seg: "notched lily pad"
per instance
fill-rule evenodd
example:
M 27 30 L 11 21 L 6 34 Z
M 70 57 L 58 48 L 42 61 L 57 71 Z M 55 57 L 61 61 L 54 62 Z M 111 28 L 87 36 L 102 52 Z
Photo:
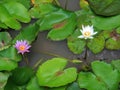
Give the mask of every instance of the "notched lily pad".
M 72 34 L 75 28 L 76 22 L 76 16 L 73 12 L 73 14 L 71 14 L 70 18 L 69 18 L 62 22 L 58 24 L 54 24 L 53 27 L 53 28 L 48 34 L 48 38 L 52 39 L 53 40 L 63 40 L 67 38 L 68 36 Z
M 90 72 L 80 72 L 78 78 L 78 82 L 80 87 L 88 90 L 118 90 L 119 82 L 119 75 L 118 70 L 114 69 L 113 68 L 111 64 L 106 64 L 108 63 L 97 61 L 95 61 L 91 63 L 92 68 L 93 72 L 94 73 Z
M 4 90 L 4 88 L 7 82 L 8 78 L 10 74 L 5 72 L 5 73 L 0 72 L 0 90 Z
M 84 39 L 79 39 L 78 36 L 82 34 L 81 33 L 80 30 L 76 29 L 78 30 L 75 30 L 73 34 L 69 37 L 68 36 L 67 43 L 67 44 L 69 48 L 72 52 L 76 54 L 80 54 L 85 50 L 86 42 Z
M 40 66 L 39 67 L 37 71 L 36 77 L 37 75 L 38 82 L 40 86 L 56 87 L 57 87 L 65 85 L 72 82 L 76 80 L 77 76 L 77 72 L 76 68 L 70 67 L 72 68 L 68 68 L 64 70 L 64 69 L 67 64 L 67 60 L 63 58 L 54 58 L 52 59 L 47 61 Z
M 88 41 L 87 45 L 90 50 L 94 53 L 96 54 L 100 52 L 104 49 L 105 41 L 105 40 L 103 36 L 98 36 L 96 37 L 95 37 L 92 39 Z
M 117 69 L 113 69 L 112 65 L 110 64 L 104 63 L 106 62 L 94 61 L 96 62 L 92 62 L 92 69 L 96 76 L 100 79 L 106 84 L 109 89 L 110 90 L 118 90 L 119 80 L 119 74 Z
M 107 17 L 95 16 L 94 15 L 93 19 L 91 19 L 93 26 L 100 30 L 112 30 L 118 27 L 119 25 L 120 27 L 120 15 L 116 15 L 116 16 Z
M 3 48 L 4 46 L 9 45 L 12 39 L 8 32 L 0 32 L 0 51 L 2 47 Z M 2 50 L 3 50 L 3 49 L 2 49 Z
M 105 45 L 107 49 L 114 50 L 119 50 L 120 48 L 120 38 L 116 39 L 115 38 L 111 38 L 106 41 L 106 45 Z
M 8 11 L 13 18 L 25 23 L 31 22 L 30 21 L 31 19 L 29 14 L 28 13 L 27 9 L 20 3 L 16 2 L 12 1 L 14 2 L 8 2 L 3 4 L 4 6 Z

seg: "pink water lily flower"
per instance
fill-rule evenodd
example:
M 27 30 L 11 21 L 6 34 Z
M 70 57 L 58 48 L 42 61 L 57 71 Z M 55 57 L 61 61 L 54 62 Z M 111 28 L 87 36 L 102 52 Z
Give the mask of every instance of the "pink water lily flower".
M 22 40 L 18 41 L 17 39 L 15 46 L 15 47 L 18 51 L 18 53 L 24 54 L 25 52 L 29 52 L 29 48 L 31 47 L 27 41 L 26 40 Z

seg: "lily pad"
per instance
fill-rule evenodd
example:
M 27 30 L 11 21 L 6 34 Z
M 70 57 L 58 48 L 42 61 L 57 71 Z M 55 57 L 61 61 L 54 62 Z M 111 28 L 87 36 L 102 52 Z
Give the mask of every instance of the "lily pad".
M 74 32 L 69 38 L 68 36 L 67 43 L 67 44 L 69 48 L 72 52 L 76 54 L 80 54 L 85 50 L 86 42 L 84 39 L 80 39 L 77 37 L 81 34 L 80 30 L 76 29 L 78 30 L 74 31 Z
M 12 39 L 9 33 L 7 32 L 0 32 L 0 48 L 4 48 L 3 47 L 10 44 L 10 42 Z
M 0 72 L 0 90 L 4 90 L 4 88 L 7 82 L 8 78 L 10 74 L 8 73 L 4 73 Z
M 54 4 L 46 3 L 42 3 L 39 5 L 35 6 L 30 9 L 30 11 L 29 11 L 32 18 L 40 18 L 46 15 L 51 13 L 51 12 L 59 10 L 57 9 L 59 8 L 53 5 Z M 39 21 L 38 20 L 38 22 L 39 22 Z
M 26 40 L 30 43 L 32 43 L 32 40 L 33 42 L 38 34 L 39 30 L 39 26 L 36 24 L 30 24 L 30 25 L 23 29 L 14 39 L 12 43 L 15 44 L 16 42 L 16 40 Z
M 80 87 L 83 88 L 87 89 L 88 90 L 118 90 L 119 82 L 119 74 L 118 70 L 114 69 L 113 68 L 111 64 L 106 64 L 108 63 L 97 61 L 95 61 L 91 63 L 92 68 L 93 72 L 94 73 L 88 72 L 80 72 L 78 78 L 78 82 Z
M 108 90 L 108 89 L 104 83 L 104 82 L 101 81 L 97 79 L 97 78 L 93 73 L 89 72 L 80 72 L 78 76 L 78 82 L 80 87 L 88 90 Z
M 77 72 L 76 68 L 68 68 L 64 70 L 64 69 L 67 64 L 67 60 L 63 58 L 54 58 L 52 59 L 47 61 L 40 66 L 39 67 L 37 71 L 36 77 L 37 75 L 38 82 L 40 86 L 56 87 L 57 87 L 65 85 L 72 82 L 76 80 L 77 76 Z
M 65 20 L 60 23 L 57 23 L 53 25 L 53 29 L 48 33 L 48 38 L 52 39 L 53 40 L 63 40 L 67 38 L 68 36 L 72 34 L 75 28 L 76 22 L 76 15 L 75 14 L 71 14 L 71 17 L 70 18 Z
M 72 82 L 74 83 L 70 84 L 66 90 L 81 90 L 77 82 Z
M 119 80 L 119 74 L 117 70 L 116 69 L 114 70 L 111 64 L 108 64 L 104 62 L 96 61 L 92 63 L 92 69 L 95 74 L 98 78 L 104 82 L 105 82 L 105 83 L 109 89 L 110 90 L 118 90 Z
M 17 30 L 21 28 L 21 27 L 20 23 L 13 18 L 7 10 L 1 3 L 0 5 L 0 21 L 6 25 L 7 26 L 13 29 Z
M 16 2 L 12 1 L 14 2 L 8 2 L 3 4 L 12 17 L 22 22 L 26 23 L 30 22 L 31 19 L 29 14 L 27 10 L 21 3 Z
M 40 87 L 37 81 L 37 79 L 38 78 L 35 77 L 31 78 L 31 79 L 27 85 L 26 90 L 46 90 L 42 87 Z
M 18 68 L 18 66 L 17 62 L 14 61 L 8 58 L 6 58 L 0 57 L 0 71 L 5 71 L 3 70 L 10 71 L 16 68 L 17 66 Z
M 100 30 L 112 30 L 118 27 L 119 25 L 120 27 L 120 15 L 116 15 L 116 16 L 107 17 L 95 16 L 93 18 L 92 20 L 91 18 L 93 26 L 99 29 Z
M 104 49 L 105 41 L 104 37 L 103 36 L 100 36 L 96 37 L 88 41 L 87 45 L 90 50 L 94 53 L 96 54 L 100 52 Z
M 120 39 L 110 38 L 106 41 L 106 45 L 105 45 L 107 49 L 114 50 L 119 50 L 120 48 Z
M 53 28 L 54 28 L 54 24 L 61 22 L 64 20 L 68 19 L 71 15 L 71 13 L 67 11 L 62 10 L 64 9 L 59 9 L 58 11 L 49 13 L 50 14 L 45 15 L 43 19 L 41 21 L 39 25 L 40 25 L 40 31 L 47 30 Z M 71 17 L 74 18 L 74 17 L 75 16 Z
M 111 62 L 112 66 L 120 72 L 120 60 L 118 59 L 119 60 L 114 60 Z

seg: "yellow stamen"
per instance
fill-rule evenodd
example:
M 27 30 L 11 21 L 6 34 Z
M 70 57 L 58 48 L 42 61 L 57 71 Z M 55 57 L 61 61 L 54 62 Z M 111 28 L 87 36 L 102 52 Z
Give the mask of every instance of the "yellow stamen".
M 25 50 L 25 46 L 22 45 L 18 48 L 22 51 Z
M 91 32 L 87 31 L 85 33 L 84 31 L 84 36 L 87 37 L 89 37 L 91 34 Z

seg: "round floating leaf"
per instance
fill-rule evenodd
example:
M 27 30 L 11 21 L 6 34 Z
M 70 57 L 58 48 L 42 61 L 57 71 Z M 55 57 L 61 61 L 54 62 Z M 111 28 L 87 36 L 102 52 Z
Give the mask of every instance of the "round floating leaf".
M 48 90 L 66 90 L 66 86 L 61 86 L 61 87 L 49 88 L 45 89 Z
M 119 26 L 116 30 L 117 33 L 120 34 L 120 28 Z
M 120 81 L 119 78 L 119 74 L 117 70 L 115 69 L 114 71 L 113 68 L 111 65 L 112 64 L 108 64 L 104 62 L 96 61 L 95 62 L 92 62 L 91 66 L 92 64 L 92 69 L 95 74 L 101 81 L 105 82 L 105 83 L 109 89 L 110 90 L 118 90 L 119 82 Z
M 3 4 L 8 11 L 12 17 L 22 22 L 26 23 L 30 22 L 30 17 L 27 10 L 21 3 L 15 2 L 8 2 L 4 4 Z
M 40 31 L 47 30 L 53 28 L 54 28 L 54 24 L 56 24 L 62 22 L 64 20 L 65 20 L 71 16 L 71 13 L 67 11 L 65 11 L 61 9 L 57 10 L 59 11 L 48 13 L 50 14 L 45 15 L 43 19 L 41 21 L 39 25 L 40 25 Z M 72 17 L 70 18 L 72 18 L 76 17 L 74 16 Z M 73 20 L 73 22 L 74 22 L 74 21 Z
M 75 28 L 76 22 L 76 15 L 74 14 L 72 14 L 70 18 L 63 21 L 64 22 L 58 23 L 53 25 L 53 29 L 48 33 L 48 38 L 52 39 L 53 40 L 63 40 L 67 38 L 70 34 L 72 34 Z
M 119 4 L 120 6 L 120 0 L 103 0 L 105 1 L 101 0 L 88 0 L 88 1 L 90 5 L 90 6 L 96 14 L 106 16 L 116 15 L 120 13 L 120 9 Z
M 8 29 L 7 25 L 3 23 L 0 21 L 0 28 L 7 29 Z
M 13 29 L 17 30 L 21 28 L 21 26 L 19 22 L 18 22 L 14 19 L 12 17 L 4 6 L 0 4 L 0 21 L 3 23 L 7 26 Z
M 81 10 L 77 12 L 76 12 L 78 16 L 77 21 L 77 25 L 80 29 L 82 25 L 91 25 L 91 21 L 92 17 L 94 17 L 93 13 L 91 13 L 93 12 L 89 10 L 91 9 L 87 10 Z
M 41 4 L 37 6 L 34 6 L 34 7 L 29 10 L 31 11 L 29 11 L 32 18 L 39 18 L 46 15 L 51 13 L 51 12 L 59 10 L 57 9 L 59 8 L 53 5 L 54 4 L 45 3 L 43 4 Z
M 120 72 L 120 60 L 112 60 L 111 65 L 112 63 L 112 66 Z
M 6 58 L 0 57 L 0 71 L 1 71 L 5 70 L 10 71 L 14 69 L 18 66 L 17 62 L 14 61 L 8 58 Z
M 8 78 L 10 74 L 8 73 L 4 73 L 0 72 L 0 90 L 4 90 L 4 88 L 7 82 Z
M 42 87 L 40 87 L 37 81 L 37 78 L 35 77 L 33 77 L 29 82 L 27 85 L 26 90 L 46 90 Z
M 26 66 L 24 67 L 19 67 L 14 70 L 13 69 L 12 76 L 11 77 L 14 82 L 18 85 L 23 85 L 27 83 L 33 74 L 33 72 L 32 68 Z
M 89 90 L 108 90 L 108 89 L 104 83 L 104 81 L 103 83 L 100 79 L 99 81 L 99 78 L 98 78 L 93 74 L 90 72 L 80 72 L 78 76 L 78 81 L 80 88 L 83 88 Z
M 13 61 L 17 62 L 21 60 L 21 55 L 18 54 L 17 51 L 14 46 L 9 46 L 9 47 L 0 51 L 0 56 L 4 58 L 13 60 Z
M 81 90 L 77 82 L 72 82 L 74 83 L 70 84 L 66 90 Z
M 99 29 L 100 30 L 112 30 L 118 27 L 119 25 L 120 27 L 120 15 L 116 15 L 118 16 L 105 17 L 95 16 L 94 17 L 92 20 L 91 18 L 93 26 Z
M 107 30 L 103 30 L 105 31 L 102 31 L 99 35 L 104 37 L 105 39 L 105 40 L 111 37 L 111 35 L 112 31 L 110 30 L 111 31 Z
M 56 87 L 65 85 L 72 82 L 76 80 L 77 77 L 77 73 L 76 68 L 70 68 L 63 70 L 67 64 L 67 60 L 63 58 L 54 58 L 50 60 L 49 60 L 41 65 L 38 69 L 37 72 L 37 78 L 40 86 Z
M 85 49 L 86 41 L 83 39 L 79 39 L 78 36 L 81 35 L 80 30 L 76 29 L 78 30 L 74 31 L 74 32 L 69 38 L 68 36 L 67 43 L 67 44 L 69 48 L 73 53 L 78 54 L 82 53 Z
M 111 38 L 107 40 L 106 43 L 106 48 L 112 50 L 119 50 L 120 48 L 120 39 L 118 39 L 118 40 L 114 38 Z
M 100 36 L 96 37 L 92 39 L 89 41 L 88 41 L 87 45 L 90 50 L 94 53 L 96 54 L 100 52 L 104 49 L 105 41 L 104 37 L 103 36 Z
M 8 32 L 0 32 L 0 49 L 9 44 L 10 44 L 10 42 L 12 39 Z
M 13 41 L 13 44 L 17 43 L 16 42 L 16 40 L 26 40 L 30 43 L 32 43 L 32 40 L 33 42 L 38 34 L 39 30 L 39 26 L 36 24 L 32 24 L 28 26 L 21 31 L 19 35 L 18 33 L 18 37 L 17 35 Z

